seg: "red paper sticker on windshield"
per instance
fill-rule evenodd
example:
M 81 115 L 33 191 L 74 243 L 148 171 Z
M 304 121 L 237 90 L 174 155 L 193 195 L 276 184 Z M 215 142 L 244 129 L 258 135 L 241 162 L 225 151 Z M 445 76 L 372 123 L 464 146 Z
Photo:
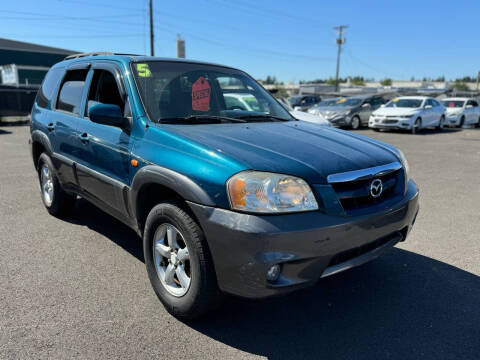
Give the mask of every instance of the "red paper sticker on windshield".
M 210 98 L 211 90 L 210 86 L 208 82 L 204 77 L 200 77 L 193 83 L 192 88 L 192 110 L 205 112 L 209 111 Z
M 449 107 L 455 107 L 455 103 L 453 102 L 449 102 L 448 108 Z

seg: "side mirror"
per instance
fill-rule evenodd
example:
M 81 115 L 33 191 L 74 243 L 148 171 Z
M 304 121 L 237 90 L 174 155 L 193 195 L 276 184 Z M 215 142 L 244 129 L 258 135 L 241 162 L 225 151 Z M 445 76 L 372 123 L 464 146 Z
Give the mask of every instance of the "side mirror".
M 466 105 L 466 108 L 471 108 L 474 106 L 472 105 Z
M 381 104 L 380 107 L 383 108 L 387 106 L 385 104 Z
M 371 106 L 371 104 L 369 103 L 364 103 L 366 104 L 362 104 L 362 108 L 370 108 Z
M 431 109 L 432 107 L 432 105 L 426 105 L 425 104 L 424 109 Z
M 96 104 L 89 109 L 89 117 L 91 121 L 101 124 L 111 126 L 119 127 L 123 127 L 125 123 L 120 107 L 118 105 L 110 104 Z

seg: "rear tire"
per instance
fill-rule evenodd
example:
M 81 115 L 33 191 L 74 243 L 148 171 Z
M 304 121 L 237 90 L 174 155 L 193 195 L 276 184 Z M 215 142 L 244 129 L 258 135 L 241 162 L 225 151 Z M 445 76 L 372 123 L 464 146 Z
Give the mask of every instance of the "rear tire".
M 444 115 L 442 115 L 439 121 L 439 123 L 437 127 L 437 130 L 443 130 L 444 128 L 445 123 L 445 119 Z
M 156 294 L 168 312 L 177 318 L 192 319 L 203 315 L 218 305 L 221 299 L 221 294 L 218 288 L 213 264 L 203 231 L 192 217 L 178 203 L 161 203 L 153 208 L 147 217 L 143 239 L 144 256 L 148 275 L 152 286 Z M 179 255 L 186 252 L 187 256 L 183 257 Z M 168 277 L 169 273 L 174 274 Z
M 47 211 L 52 215 L 58 217 L 64 217 L 70 214 L 74 207 L 77 196 L 66 193 L 63 189 L 59 181 L 52 162 L 48 154 L 42 153 L 39 158 L 38 164 L 37 166 L 42 200 Z
M 411 133 L 414 134 L 414 135 L 419 133 L 421 129 L 421 118 L 417 118 L 414 123 L 411 130 Z

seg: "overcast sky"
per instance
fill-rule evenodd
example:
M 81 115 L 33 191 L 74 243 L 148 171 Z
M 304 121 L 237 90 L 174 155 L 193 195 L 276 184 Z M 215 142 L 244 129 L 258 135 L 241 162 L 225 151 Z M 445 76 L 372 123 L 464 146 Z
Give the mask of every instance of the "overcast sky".
M 407 0 L 397 1 L 319 0 L 299 1 L 277 0 L 154 0 L 155 20 L 155 51 L 157 56 L 176 57 L 175 42 L 178 33 L 186 40 L 187 58 L 210 61 L 240 68 L 260 79 L 272 74 L 282 81 L 295 81 L 334 76 L 336 63 L 335 33 L 332 27 L 341 24 L 349 25 L 346 36 L 347 40 L 342 54 L 341 77 L 359 75 L 381 79 L 387 77 L 402 79 L 445 76 L 449 79 L 467 75 L 474 76 L 480 69 L 479 25 L 480 1 L 441 1 Z M 110 51 L 140 53 L 149 53 L 148 0 L 18 0 L 3 1 L 0 11 L 0 37 L 82 51 Z

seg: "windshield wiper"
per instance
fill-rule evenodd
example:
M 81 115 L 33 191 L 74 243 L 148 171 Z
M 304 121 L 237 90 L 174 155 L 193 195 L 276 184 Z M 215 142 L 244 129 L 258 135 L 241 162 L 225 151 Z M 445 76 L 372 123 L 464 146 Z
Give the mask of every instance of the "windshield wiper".
M 276 120 L 279 121 L 289 121 L 293 119 L 287 119 L 275 116 L 263 114 L 251 114 L 247 115 L 239 116 L 238 119 L 262 119 L 274 121 Z
M 229 122 L 231 123 L 236 122 L 241 123 L 245 123 L 246 121 L 241 119 L 221 116 L 209 115 L 192 115 L 184 117 L 178 117 L 160 118 L 158 122 L 162 123 L 173 124 L 192 124 L 198 123 L 200 124 L 212 122 L 220 123 Z

